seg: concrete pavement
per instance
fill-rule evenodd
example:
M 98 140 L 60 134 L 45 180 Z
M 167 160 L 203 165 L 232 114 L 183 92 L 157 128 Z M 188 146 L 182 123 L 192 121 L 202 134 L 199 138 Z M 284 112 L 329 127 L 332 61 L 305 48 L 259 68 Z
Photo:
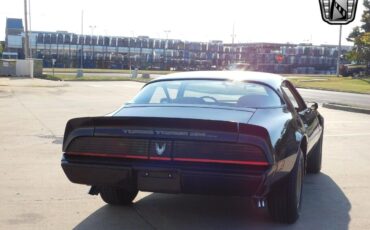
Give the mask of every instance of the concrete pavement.
M 321 90 L 305 89 L 300 88 L 298 90 L 302 96 L 306 101 L 314 101 L 322 104 L 323 103 L 335 103 L 351 105 L 370 109 L 370 95 L 368 94 L 358 94 L 352 93 L 338 92 Z

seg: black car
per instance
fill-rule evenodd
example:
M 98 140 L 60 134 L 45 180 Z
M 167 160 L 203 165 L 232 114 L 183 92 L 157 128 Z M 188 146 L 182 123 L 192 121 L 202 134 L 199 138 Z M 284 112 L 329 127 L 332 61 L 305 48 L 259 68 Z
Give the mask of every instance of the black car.
M 166 193 L 207 194 L 245 196 L 251 196 L 258 208 L 268 207 L 272 218 L 280 222 L 293 223 L 299 216 L 302 198 L 302 181 L 305 173 L 320 173 L 321 166 L 324 120 L 317 110 L 318 106 L 315 102 L 308 106 L 291 83 L 278 75 L 254 72 L 224 71 L 209 72 L 190 72 L 171 74 L 147 83 L 133 100 L 109 115 L 100 117 L 88 117 L 71 119 L 66 126 L 63 144 L 62 168 L 71 182 L 82 184 L 91 185 L 90 194 L 100 194 L 103 200 L 109 204 L 126 205 L 132 202 L 139 190 Z
M 339 68 L 339 74 L 343 76 L 343 77 L 347 77 L 351 76 L 356 78 L 357 77 L 366 76 L 370 74 L 370 67 L 369 65 L 365 65 L 347 64 L 341 64 Z

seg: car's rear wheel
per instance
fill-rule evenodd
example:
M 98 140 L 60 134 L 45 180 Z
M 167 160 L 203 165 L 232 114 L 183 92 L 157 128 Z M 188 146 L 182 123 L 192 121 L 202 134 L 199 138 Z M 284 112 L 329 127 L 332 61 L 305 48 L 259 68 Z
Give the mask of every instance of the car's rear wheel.
M 133 200 L 134 200 L 138 193 L 138 190 L 130 190 L 118 187 L 104 187 L 100 189 L 100 195 L 104 202 L 105 202 L 112 205 L 127 205 L 131 204 Z
M 323 133 L 315 147 L 310 151 L 312 152 L 308 155 L 307 164 L 307 173 L 311 173 L 316 174 L 320 172 L 321 171 L 322 159 L 322 149 L 323 137 Z
M 300 214 L 302 196 L 302 192 L 304 171 L 304 160 L 303 155 L 301 150 L 299 150 L 294 168 L 291 172 L 288 177 L 275 187 L 273 188 L 268 197 L 268 206 L 271 217 L 276 221 L 283 223 L 294 223 L 298 218 Z

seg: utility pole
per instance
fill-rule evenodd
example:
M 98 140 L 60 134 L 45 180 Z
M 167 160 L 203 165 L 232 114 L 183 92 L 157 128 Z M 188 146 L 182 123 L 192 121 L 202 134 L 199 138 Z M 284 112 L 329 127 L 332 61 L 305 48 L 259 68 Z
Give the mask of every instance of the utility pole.
M 30 53 L 29 51 L 30 63 L 30 74 L 31 78 L 34 78 L 34 60 L 32 58 L 33 54 L 32 56 L 32 44 L 30 40 L 30 37 L 29 40 L 29 45 Z M 31 0 L 28 0 L 28 5 L 29 11 L 28 9 L 29 23 L 29 31 L 33 32 L 32 31 L 31 26 Z
M 28 8 L 29 24 L 29 31 L 30 31 L 32 32 L 31 24 L 32 26 L 31 19 L 31 0 L 28 0 Z M 29 53 L 29 57 L 32 58 L 32 45 L 30 41 L 29 43 L 29 49 L 30 49 Z
M 31 78 L 33 78 L 33 61 L 29 59 L 30 57 L 30 43 L 29 39 L 28 22 L 27 4 L 27 0 L 24 0 L 24 11 L 25 29 L 25 39 L 24 46 L 25 60 L 28 60 L 29 73 Z
M 341 46 L 342 30 L 342 25 L 340 25 L 339 32 L 339 40 L 338 49 L 337 64 L 337 72 L 336 74 L 338 78 L 339 76 L 340 66 L 341 50 Z
M 28 27 L 28 22 L 27 5 L 27 0 L 24 0 L 24 12 L 25 28 L 25 36 L 24 47 L 25 45 L 24 49 L 25 59 L 29 58 L 29 44 Z

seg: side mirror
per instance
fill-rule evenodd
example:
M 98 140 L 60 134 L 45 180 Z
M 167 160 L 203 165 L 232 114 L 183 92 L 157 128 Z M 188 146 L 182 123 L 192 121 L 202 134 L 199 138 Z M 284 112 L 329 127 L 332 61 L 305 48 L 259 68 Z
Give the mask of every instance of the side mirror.
M 310 102 L 309 104 L 308 102 L 308 106 L 311 110 L 316 111 L 318 108 L 318 103 L 314 102 Z

